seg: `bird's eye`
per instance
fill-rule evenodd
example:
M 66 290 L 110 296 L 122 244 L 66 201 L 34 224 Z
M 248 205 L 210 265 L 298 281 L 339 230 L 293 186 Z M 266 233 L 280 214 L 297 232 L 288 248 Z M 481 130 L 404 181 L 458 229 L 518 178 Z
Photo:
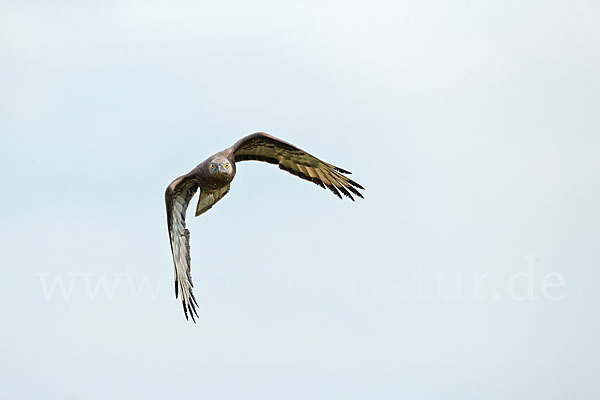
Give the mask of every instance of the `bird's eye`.
M 226 163 L 225 166 L 226 169 L 229 168 L 229 163 Z
M 215 166 L 213 165 L 215 164 L 211 164 L 210 167 L 212 169 L 214 169 Z

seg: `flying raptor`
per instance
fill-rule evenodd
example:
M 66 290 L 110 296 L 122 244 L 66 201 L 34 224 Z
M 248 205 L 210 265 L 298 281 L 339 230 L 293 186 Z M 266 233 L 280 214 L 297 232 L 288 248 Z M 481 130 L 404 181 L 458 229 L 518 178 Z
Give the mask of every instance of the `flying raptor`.
M 257 132 L 240 139 L 233 146 L 215 154 L 201 163 L 188 173 L 175 179 L 167 188 L 165 194 L 168 230 L 175 269 L 175 294 L 177 298 L 180 292 L 186 320 L 190 316 L 195 323 L 197 303 L 192 290 L 193 286 L 191 275 L 190 237 L 185 221 L 186 212 L 189 202 L 199 189 L 200 195 L 194 216 L 199 216 L 208 210 L 229 192 L 231 183 L 236 173 L 236 162 L 254 160 L 276 164 L 283 170 L 330 190 L 341 199 L 342 194 L 354 201 L 353 195 L 364 198 L 357 189 L 365 190 L 362 186 L 347 177 L 350 172 L 320 160 L 307 152 L 289 143 L 263 132 Z

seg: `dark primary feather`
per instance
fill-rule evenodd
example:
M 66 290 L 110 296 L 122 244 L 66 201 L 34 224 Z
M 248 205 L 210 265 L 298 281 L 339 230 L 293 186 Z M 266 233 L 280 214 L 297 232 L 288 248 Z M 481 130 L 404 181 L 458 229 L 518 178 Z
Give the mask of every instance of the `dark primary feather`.
M 262 132 L 257 132 L 243 138 L 234 144 L 231 149 L 236 162 L 248 160 L 254 160 L 266 162 L 273 164 L 278 164 L 279 168 L 308 181 L 312 182 L 324 188 L 328 188 L 333 193 L 341 199 L 341 193 L 354 201 L 352 194 L 364 199 L 364 197 L 357 189 L 365 190 L 361 185 L 344 175 L 351 172 L 325 162 L 305 151 L 289 143 Z

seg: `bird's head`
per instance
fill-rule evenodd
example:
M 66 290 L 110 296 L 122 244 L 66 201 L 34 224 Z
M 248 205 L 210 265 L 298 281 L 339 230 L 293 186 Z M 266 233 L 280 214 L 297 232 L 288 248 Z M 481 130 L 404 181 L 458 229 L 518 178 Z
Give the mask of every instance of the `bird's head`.
M 215 179 L 222 180 L 232 180 L 235 173 L 235 169 L 233 164 L 229 162 L 229 160 L 223 157 L 217 157 L 212 159 L 208 165 L 209 172 Z

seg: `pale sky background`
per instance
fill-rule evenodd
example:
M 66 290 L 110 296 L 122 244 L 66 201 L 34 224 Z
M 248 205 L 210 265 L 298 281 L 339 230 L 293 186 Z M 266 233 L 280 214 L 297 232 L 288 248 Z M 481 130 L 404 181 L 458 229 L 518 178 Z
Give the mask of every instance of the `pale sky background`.
M 596 1 L 411 1 L 225 2 L 123 1 L 1 1 L 0 6 L 0 176 L 3 188 L 0 212 L 0 317 L 0 399 L 108 399 L 209 398 L 222 399 L 596 399 L 600 397 L 598 336 L 600 208 L 600 3 Z M 259 129 L 274 134 L 354 173 L 353 177 L 367 188 L 365 200 L 352 203 L 263 163 L 241 163 L 230 194 L 202 218 L 187 216 L 200 318 L 197 325 L 186 321 L 173 293 L 172 264 L 165 221 L 164 190 L 170 181 L 243 136 Z M 476 290 L 473 275 L 485 278 Z

